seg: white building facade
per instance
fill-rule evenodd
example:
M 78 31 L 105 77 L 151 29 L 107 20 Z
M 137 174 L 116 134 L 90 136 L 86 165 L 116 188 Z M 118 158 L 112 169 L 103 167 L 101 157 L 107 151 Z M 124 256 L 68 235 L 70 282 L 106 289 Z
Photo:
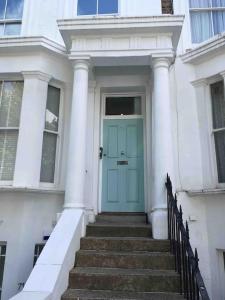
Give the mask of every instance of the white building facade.
M 74 251 L 79 248 L 79 240 L 85 233 L 86 223 L 94 221 L 97 214 L 104 211 L 117 212 L 146 212 L 153 229 L 153 239 L 167 239 L 167 209 L 165 189 L 166 173 L 171 175 L 178 198 L 190 227 L 191 243 L 199 252 L 201 271 L 211 298 L 217 300 L 225 299 L 225 161 L 225 0 L 178 0 L 170 1 L 152 0 L 91 0 L 48 0 L 3 0 L 0 5 L 0 213 L 0 299 L 7 300 L 23 290 L 18 299 L 58 299 L 66 288 L 69 271 L 74 261 Z M 49 236 L 43 255 L 33 270 L 33 264 Z M 126 176 L 122 170 L 128 164 L 134 164 Z M 117 162 L 117 168 L 112 168 L 110 164 L 113 159 Z

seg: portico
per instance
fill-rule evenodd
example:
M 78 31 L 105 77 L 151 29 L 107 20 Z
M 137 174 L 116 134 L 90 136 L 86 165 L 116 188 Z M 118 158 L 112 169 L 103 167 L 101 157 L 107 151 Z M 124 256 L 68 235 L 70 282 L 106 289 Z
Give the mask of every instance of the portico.
M 74 68 L 74 76 L 71 115 L 66 188 L 65 193 L 65 208 L 87 209 L 85 202 L 85 185 L 87 178 L 87 159 L 86 155 L 89 150 L 93 152 L 93 172 L 90 174 L 93 188 L 92 195 L 95 200 L 93 205 L 95 213 L 101 212 L 101 188 L 102 182 L 101 171 L 102 165 L 98 158 L 99 150 L 102 145 L 101 132 L 101 98 L 104 90 L 109 90 L 109 86 L 102 87 L 93 69 L 97 68 L 109 67 L 124 68 L 148 68 L 149 72 L 145 77 L 145 84 L 134 83 L 128 87 L 126 82 L 110 84 L 111 89 L 115 93 L 116 89 L 125 91 L 142 89 L 146 103 L 144 114 L 149 116 L 144 122 L 144 130 L 146 139 L 151 141 L 145 144 L 144 164 L 145 168 L 145 190 L 145 210 L 151 220 L 153 227 L 153 237 L 157 239 L 167 239 L 167 208 L 164 184 L 167 173 L 174 174 L 172 143 L 171 105 L 170 101 L 169 68 L 175 53 L 182 24 L 183 17 L 161 17 L 131 18 L 110 18 L 63 20 L 58 22 L 60 30 L 70 53 L 70 58 Z M 94 105 L 92 113 L 97 120 L 93 129 L 93 149 L 87 149 L 87 132 L 89 125 L 87 111 L 89 107 L 89 97 L 93 98 Z M 90 93 L 89 87 L 92 87 L 92 93 Z M 148 111 L 149 104 L 152 108 Z

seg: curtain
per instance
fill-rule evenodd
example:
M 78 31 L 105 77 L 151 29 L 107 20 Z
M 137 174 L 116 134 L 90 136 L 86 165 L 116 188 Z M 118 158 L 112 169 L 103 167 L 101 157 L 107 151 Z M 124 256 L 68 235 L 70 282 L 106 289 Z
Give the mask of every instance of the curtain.
M 0 127 L 3 127 L 0 131 L 0 180 L 9 181 L 13 179 L 16 154 L 17 146 L 18 132 L 20 120 L 20 113 L 22 100 L 23 86 L 23 82 L 4 82 L 0 84 Z
M 54 183 L 55 171 L 55 167 L 56 151 L 58 135 L 59 119 L 60 97 L 60 89 L 50 86 L 49 85 L 48 91 L 46 111 L 45 124 L 45 130 L 49 130 L 44 132 L 43 139 L 42 157 L 41 168 L 40 181 L 48 183 Z
M 225 127 L 225 107 L 224 88 L 223 81 L 222 81 L 211 85 L 212 108 L 213 118 L 213 128 L 216 129 L 220 129 Z M 225 182 L 225 130 L 222 131 L 214 133 L 215 144 L 216 154 L 217 163 L 218 177 L 219 182 Z
M 225 7 L 225 0 L 212 0 L 212 7 Z
M 201 8 L 210 7 L 211 5 L 211 0 L 191 0 L 189 1 L 190 3 L 190 8 Z M 224 0 L 220 0 L 222 1 Z
M 211 13 L 209 12 L 192 12 L 190 13 L 191 19 L 192 39 L 193 43 L 200 43 L 208 39 L 213 36 L 211 17 Z

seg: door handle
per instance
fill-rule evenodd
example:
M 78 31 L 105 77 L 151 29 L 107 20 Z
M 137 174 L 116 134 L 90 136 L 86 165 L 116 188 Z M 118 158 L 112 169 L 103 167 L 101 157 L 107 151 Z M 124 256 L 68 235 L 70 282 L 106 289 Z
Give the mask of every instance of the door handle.
M 99 155 L 99 159 L 102 159 L 103 155 L 103 147 L 100 147 L 99 150 L 100 150 Z
M 121 155 L 125 155 L 125 152 L 123 151 L 121 151 Z

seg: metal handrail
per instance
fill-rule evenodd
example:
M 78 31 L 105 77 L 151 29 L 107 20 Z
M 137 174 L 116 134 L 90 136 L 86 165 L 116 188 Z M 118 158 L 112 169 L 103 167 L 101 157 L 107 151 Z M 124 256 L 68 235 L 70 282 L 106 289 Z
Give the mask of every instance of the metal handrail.
M 173 191 L 172 184 L 170 177 L 167 175 L 166 185 L 167 193 L 168 219 L 168 234 L 170 242 L 171 253 L 175 255 L 175 270 L 179 273 L 180 277 L 180 294 L 184 296 L 186 299 L 195 300 L 210 300 L 201 274 L 199 268 L 199 261 L 197 249 L 193 252 L 190 242 L 188 222 L 186 221 L 185 227 L 183 221 L 183 217 L 182 206 L 178 210 L 177 201 L 177 195 L 173 195 Z

